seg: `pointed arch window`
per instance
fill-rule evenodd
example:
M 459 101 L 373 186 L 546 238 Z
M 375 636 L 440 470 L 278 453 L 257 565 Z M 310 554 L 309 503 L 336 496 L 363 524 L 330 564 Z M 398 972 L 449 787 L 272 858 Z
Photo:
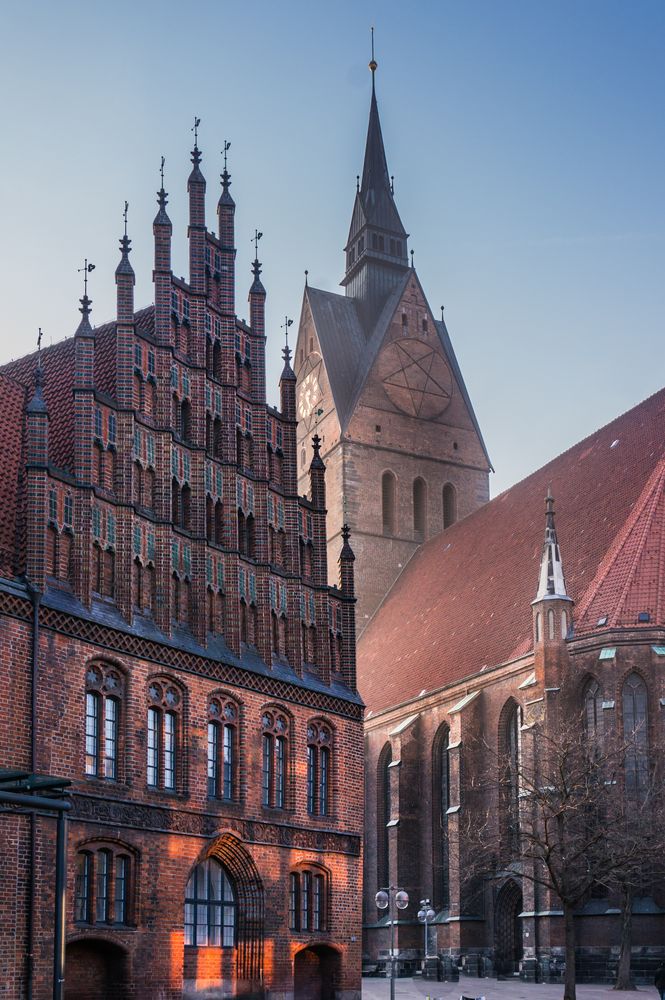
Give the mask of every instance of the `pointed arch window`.
M 427 489 L 425 481 L 421 477 L 417 477 L 413 483 L 413 532 L 414 540 L 421 542 L 425 540 L 426 534 L 426 525 Z
M 147 731 L 147 783 L 150 788 L 176 792 L 180 769 L 179 753 L 182 700 L 180 693 L 174 685 L 164 680 L 154 680 L 148 688 Z
M 449 877 L 448 812 L 450 805 L 449 729 L 445 722 L 439 729 L 433 743 L 433 782 L 432 811 L 433 829 L 432 833 L 433 861 L 434 902 L 436 906 L 445 907 L 449 904 Z
M 380 754 L 377 767 L 377 884 L 381 887 L 388 886 L 390 870 L 389 863 L 389 824 L 391 816 L 390 781 L 390 765 L 392 761 L 392 752 L 390 744 L 386 743 Z
M 330 727 L 321 722 L 316 721 L 309 723 L 307 731 L 307 810 L 310 815 L 327 816 L 330 810 L 331 750 L 332 736 Z
M 442 496 L 443 510 L 443 528 L 446 529 L 456 522 L 457 518 L 457 492 L 455 486 L 451 483 L 446 483 L 443 488 Z
M 91 664 L 86 671 L 85 757 L 85 773 L 89 776 L 117 780 L 119 771 L 120 712 L 123 695 L 123 684 L 122 675 L 113 667 L 102 664 Z
M 599 740 L 602 736 L 603 725 L 602 706 L 602 694 L 600 686 L 597 680 L 593 679 L 586 684 L 583 697 L 584 715 L 583 714 L 585 733 L 589 742 Z
M 381 488 L 382 500 L 382 516 L 383 534 L 390 536 L 395 534 L 396 524 L 396 477 L 390 470 L 383 472 Z
M 501 812 L 501 838 L 505 858 L 513 857 L 519 852 L 520 842 L 520 819 L 519 814 L 520 780 L 521 727 L 522 713 L 521 707 L 516 702 L 510 702 L 504 709 L 500 735 L 501 765 L 502 771 L 500 792 Z
M 211 857 L 205 860 L 194 869 L 187 883 L 185 897 L 184 942 L 186 946 L 234 947 L 236 940 L 236 920 L 237 908 L 235 892 L 229 876 L 224 868 L 216 858 Z
M 286 806 L 287 762 L 288 736 L 289 727 L 286 715 L 277 710 L 272 709 L 263 713 L 261 721 L 262 733 L 262 806 L 282 809 Z
M 554 640 L 556 636 L 555 617 L 554 610 L 550 608 L 547 613 L 548 629 L 548 640 Z
M 216 697 L 210 700 L 208 711 L 208 758 L 207 763 L 208 797 L 232 801 L 236 796 L 236 765 L 238 741 L 237 735 L 238 707 L 232 700 Z
M 625 757 L 625 776 L 626 790 L 629 795 L 641 797 L 647 792 L 649 775 L 647 713 L 647 690 L 645 682 L 637 673 L 631 673 L 626 679 L 622 688 L 622 702 L 623 734 L 628 748 Z

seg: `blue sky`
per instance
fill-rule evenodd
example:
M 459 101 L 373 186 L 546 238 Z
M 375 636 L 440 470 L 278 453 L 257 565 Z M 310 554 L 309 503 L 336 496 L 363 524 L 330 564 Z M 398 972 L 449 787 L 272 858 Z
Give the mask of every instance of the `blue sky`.
M 129 200 L 137 306 L 151 302 L 151 231 L 160 156 L 165 154 L 176 273 L 186 272 L 186 186 L 193 115 L 201 116 L 200 143 L 208 186 L 208 225 L 213 226 L 223 139 L 229 137 L 238 252 L 237 312 L 245 316 L 254 226 L 265 232 L 261 247 L 268 301 L 268 395 L 275 401 L 283 316 L 299 317 L 305 267 L 312 285 L 335 290 L 340 279 L 357 172 L 361 170 L 369 101 L 369 25 L 376 25 L 379 106 L 397 203 L 415 253 L 416 267 L 436 315 L 441 304 L 496 471 L 491 491 L 503 489 L 662 385 L 665 300 L 665 4 L 656 0 L 537 3 L 514 0 L 397 3 L 201 2 L 27 3 L 3 4 L 0 78 L 3 100 L 0 273 L 3 308 L 0 361 L 32 350 L 40 324 L 48 344 L 73 334 L 84 255 L 96 263 L 90 289 L 97 323 L 113 317 L 115 268 L 124 199 Z

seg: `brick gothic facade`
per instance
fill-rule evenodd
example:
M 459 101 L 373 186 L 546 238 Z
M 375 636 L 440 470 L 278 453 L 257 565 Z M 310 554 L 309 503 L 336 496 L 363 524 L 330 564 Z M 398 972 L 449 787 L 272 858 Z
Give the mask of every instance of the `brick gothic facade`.
M 397 210 L 387 166 L 373 83 L 363 172 L 356 194 L 345 254 L 344 295 L 305 287 L 295 358 L 298 387 L 298 470 L 300 490 L 307 488 L 308 438 L 315 428 L 322 439 L 322 454 L 327 464 L 329 493 L 328 553 L 331 560 L 339 545 L 341 526 L 348 520 L 354 530 L 359 633 L 363 629 L 400 572 L 423 541 L 480 507 L 489 497 L 488 475 L 490 463 L 443 318 L 436 320 L 407 253 L 408 239 Z
M 163 187 L 154 224 L 154 305 L 135 313 L 129 239 L 121 240 L 116 321 L 93 330 L 87 293 L 81 301 L 82 320 L 73 338 L 5 366 L 2 372 L 0 556 L 1 560 L 0 767 L 53 774 L 73 781 L 68 848 L 67 1000 L 262 995 L 273 997 L 359 997 L 362 788 L 362 708 L 355 681 L 354 570 L 348 535 L 338 547 L 340 578 L 328 586 L 325 468 L 315 439 L 305 497 L 297 495 L 296 382 L 286 349 L 279 411 L 266 406 L 264 301 L 259 262 L 254 260 L 249 325 L 235 318 L 234 206 L 224 168 L 216 234 L 206 229 L 204 180 L 196 147 L 189 182 L 189 282 L 171 273 L 171 229 Z M 50 817 L 0 813 L 0 998 L 51 997 L 54 822 Z
M 473 819 L 478 787 L 486 788 L 486 775 L 496 773 L 497 755 L 513 741 L 527 763 L 539 759 L 530 730 L 537 720 L 555 735 L 562 727 L 585 724 L 588 735 L 638 733 L 640 772 L 646 776 L 665 742 L 665 389 L 656 394 L 424 545 L 401 575 L 363 635 L 358 650 L 359 688 L 368 706 L 366 726 L 366 822 L 364 888 L 365 951 L 375 960 L 386 957 L 390 930 L 373 900 L 377 887 L 392 882 L 406 889 L 412 901 L 396 929 L 400 957 L 407 963 L 422 957 L 423 929 L 416 919 L 419 899 L 430 898 L 436 913 L 429 947 L 449 965 L 461 963 L 472 974 L 520 973 L 523 978 L 554 981 L 561 977 L 564 947 L 562 909 L 558 899 L 523 877 L 517 844 L 509 862 L 484 882 L 483 893 L 472 892 L 461 871 L 468 848 L 461 835 L 466 819 Z M 618 896 L 601 891 L 582 901 L 575 915 L 579 979 L 612 981 L 617 968 L 621 920 Z M 649 875 L 633 904 L 632 973 L 646 982 L 665 955 L 665 879 L 661 865 L 660 878 Z M 519 810 L 529 806 L 516 787 L 517 813 L 495 788 L 491 844 L 509 821 L 519 830 Z M 550 487 L 557 500 L 557 542 L 543 547 L 542 502 Z M 556 571 L 559 554 L 567 575 Z M 536 587 L 542 551 L 541 584 Z

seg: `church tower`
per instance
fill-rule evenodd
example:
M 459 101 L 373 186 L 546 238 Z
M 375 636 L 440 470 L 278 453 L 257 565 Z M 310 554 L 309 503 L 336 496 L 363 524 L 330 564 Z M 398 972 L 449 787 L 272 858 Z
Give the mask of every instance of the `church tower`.
M 421 543 L 488 501 L 490 462 L 443 318 L 434 317 L 408 253 L 408 237 L 396 205 L 384 147 L 375 88 L 376 62 L 371 58 L 372 93 L 362 178 L 358 179 L 345 255 L 344 295 L 305 286 L 296 350 L 299 493 L 307 492 L 311 435 L 321 437 L 321 455 L 327 468 L 329 566 L 334 567 L 344 523 L 353 529 L 358 603 L 357 624 L 360 633 L 408 561 Z

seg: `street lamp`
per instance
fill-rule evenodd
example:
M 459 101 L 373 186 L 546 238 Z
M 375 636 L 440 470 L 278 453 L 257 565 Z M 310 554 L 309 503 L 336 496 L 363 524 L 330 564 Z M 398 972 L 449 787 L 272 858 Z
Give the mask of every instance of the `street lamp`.
M 375 901 L 377 908 L 384 910 L 389 909 L 391 933 L 391 964 L 390 987 L 390 999 L 394 1000 L 395 996 L 395 979 L 394 934 L 394 924 L 395 908 L 402 910 L 408 906 L 409 902 L 408 894 L 395 886 L 390 886 L 378 891 L 375 896 Z
M 424 924 L 424 956 L 423 973 L 426 973 L 426 966 L 428 958 L 428 923 L 431 923 L 435 917 L 435 911 L 431 908 L 429 899 L 421 899 L 420 904 L 421 908 L 418 912 L 417 916 L 419 921 Z

